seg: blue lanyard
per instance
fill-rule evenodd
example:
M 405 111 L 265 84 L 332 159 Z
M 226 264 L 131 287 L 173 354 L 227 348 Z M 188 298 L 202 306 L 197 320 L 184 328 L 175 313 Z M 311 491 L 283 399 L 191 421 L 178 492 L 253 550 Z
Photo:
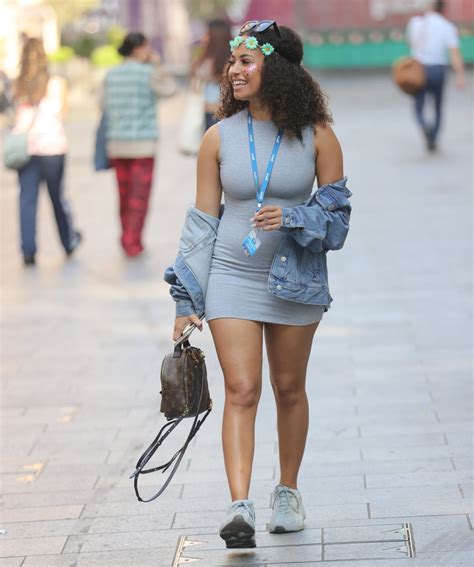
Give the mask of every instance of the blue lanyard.
M 276 137 L 271 155 L 267 167 L 264 180 L 261 186 L 259 184 L 258 172 L 254 134 L 253 127 L 253 120 L 249 111 L 247 120 L 248 128 L 248 133 L 250 154 L 252 170 L 256 190 L 257 210 L 261 208 L 263 203 L 264 198 L 270 179 L 282 139 L 283 134 L 283 130 L 279 130 Z

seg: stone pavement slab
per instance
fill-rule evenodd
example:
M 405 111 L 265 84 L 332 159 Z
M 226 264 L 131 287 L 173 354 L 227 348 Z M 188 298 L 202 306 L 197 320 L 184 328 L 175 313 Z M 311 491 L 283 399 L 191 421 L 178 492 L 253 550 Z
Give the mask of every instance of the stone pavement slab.
M 3 557 L 22 556 L 40 554 L 55 554 L 59 553 L 63 550 L 67 540 L 67 536 L 63 537 L 50 536 L 45 538 L 41 537 L 38 538 L 32 537 L 21 539 L 12 539 L 2 538 L 0 545 L 0 552 Z
M 119 551 L 99 552 L 63 553 L 59 555 L 37 556 L 33 555 L 26 558 L 21 567 L 101 567 L 105 566 L 124 567 L 136 566 L 145 567 L 155 567 L 158 565 L 171 565 L 175 551 L 171 549 L 154 548 L 149 550 L 148 549 Z
M 6 518 L 8 522 L 22 522 L 27 520 L 34 521 L 38 521 L 59 519 L 78 518 L 83 510 L 84 506 L 80 505 L 66 505 L 62 506 L 48 506 L 33 508 L 10 509 L 10 510 L 4 512 L 3 518 Z
M 65 183 L 76 220 L 86 238 L 75 256 L 67 261 L 62 255 L 45 193 L 40 194 L 38 266 L 28 271 L 21 266 L 17 240 L 17 186 L 13 173 L 1 171 L 2 352 L 1 449 L 0 567 L 171 567 L 180 541 L 206 541 L 186 548 L 183 555 L 206 567 L 245 565 L 308 567 L 330 562 L 342 567 L 470 567 L 473 558 L 472 445 L 472 218 L 471 169 L 472 125 L 464 118 L 473 112 L 468 93 L 447 90 L 447 113 L 439 154 L 426 155 L 412 120 L 409 100 L 396 91 L 385 74 L 320 76 L 330 98 L 354 196 L 351 234 L 344 250 L 330 255 L 331 291 L 336 300 L 319 328 L 307 372 L 311 422 L 300 484 L 308 513 L 306 531 L 274 537 L 266 532 L 271 492 L 278 479 L 278 449 L 275 428 L 276 419 L 267 366 L 257 424 L 257 450 L 251 494 L 257 505 L 258 548 L 250 552 L 228 552 L 216 532 L 228 500 L 220 443 L 220 423 L 224 393 L 221 374 L 208 329 L 194 339 L 206 352 L 214 409 L 166 493 L 151 505 L 136 502 L 129 477 L 137 458 L 164 421 L 158 410 L 160 360 L 169 349 L 174 308 L 161 275 L 173 260 L 186 207 L 194 200 L 195 160 L 176 153 L 176 134 L 182 114 L 183 96 L 161 103 L 162 140 L 146 233 L 147 253 L 133 262 L 122 257 L 118 245 L 117 195 L 112 172 L 93 173 L 91 163 L 96 113 L 74 109 L 68 124 L 71 145 Z M 408 536 L 393 533 L 393 526 L 409 526 L 416 557 L 406 558 Z M 142 482 L 145 491 L 153 492 L 159 480 L 151 475 Z M 184 428 L 166 450 L 171 454 L 185 435 Z
M 18 557 L 0 558 L 0 567 L 21 567 L 25 560 L 25 557 Z

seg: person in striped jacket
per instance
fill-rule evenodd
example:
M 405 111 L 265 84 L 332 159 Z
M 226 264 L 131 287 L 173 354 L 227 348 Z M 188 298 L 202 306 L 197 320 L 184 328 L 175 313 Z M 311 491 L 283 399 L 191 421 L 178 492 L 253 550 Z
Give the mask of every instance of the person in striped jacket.
M 103 97 L 103 103 L 107 127 L 106 133 L 108 158 L 116 173 L 119 192 L 120 216 L 122 229 L 121 244 L 126 255 L 130 257 L 138 256 L 143 252 L 142 233 L 147 213 L 152 184 L 156 147 L 159 136 L 158 126 L 156 121 L 157 101 L 158 96 L 169 96 L 175 92 L 175 82 L 165 73 L 159 57 L 152 49 L 148 40 L 142 33 L 128 33 L 118 51 L 124 58 L 123 62 L 109 71 L 105 79 Z

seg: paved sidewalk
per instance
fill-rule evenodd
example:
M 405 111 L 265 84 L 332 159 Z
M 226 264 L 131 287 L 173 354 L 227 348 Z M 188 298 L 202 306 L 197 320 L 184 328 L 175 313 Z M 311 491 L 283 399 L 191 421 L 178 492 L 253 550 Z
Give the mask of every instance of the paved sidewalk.
M 170 347 L 173 306 L 161 275 L 174 256 L 185 209 L 193 200 L 195 162 L 176 153 L 176 131 L 182 111 L 179 98 L 162 104 L 163 140 L 150 218 L 146 229 L 147 255 L 134 261 L 123 259 L 118 247 L 117 202 L 112 174 L 90 171 L 94 116 L 73 115 L 70 122 L 71 148 L 67 174 L 68 193 L 85 240 L 75 257 L 67 261 L 60 250 L 46 194 L 41 195 L 38 266 L 24 270 L 17 249 L 17 191 L 14 175 L 1 171 L 2 243 L 2 424 L 1 471 L 3 502 L 0 542 L 0 567 L 115 567 L 166 567 L 191 563 L 197 566 L 310 566 L 333 562 L 340 567 L 469 567 L 473 560 L 471 385 L 472 149 L 471 109 L 467 92 L 448 91 L 446 124 L 439 155 L 426 155 L 411 119 L 408 100 L 393 89 L 385 76 L 329 76 L 322 82 L 330 94 L 352 188 L 354 210 L 352 230 L 344 250 L 330 255 L 331 291 L 336 300 L 318 332 L 310 363 L 308 389 L 311 400 L 311 429 L 300 482 L 309 518 L 304 533 L 277 536 L 266 534 L 271 492 L 278 478 L 274 404 L 267 379 L 257 425 L 257 447 L 252 494 L 257 506 L 258 546 L 254 552 L 227 552 L 215 532 L 228 502 L 221 451 L 219 426 L 223 399 L 222 380 L 208 330 L 194 340 L 206 351 L 215 410 L 200 432 L 172 486 L 155 504 L 136 503 L 129 476 L 137 457 L 164 421 L 158 410 L 159 362 Z M 156 480 L 148 477 L 145 490 L 153 490 Z

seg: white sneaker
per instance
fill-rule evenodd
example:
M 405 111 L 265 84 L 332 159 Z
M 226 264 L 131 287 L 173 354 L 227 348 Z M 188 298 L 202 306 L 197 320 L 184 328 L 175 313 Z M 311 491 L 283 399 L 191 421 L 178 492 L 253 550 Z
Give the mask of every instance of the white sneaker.
M 299 490 L 282 485 L 277 485 L 273 493 L 273 509 L 268 529 L 269 533 L 284 533 L 304 530 L 304 521 L 306 516 Z
M 252 548 L 256 547 L 255 536 L 255 512 L 252 500 L 236 500 L 231 504 L 226 513 L 220 527 L 220 537 L 225 540 L 227 548 Z

